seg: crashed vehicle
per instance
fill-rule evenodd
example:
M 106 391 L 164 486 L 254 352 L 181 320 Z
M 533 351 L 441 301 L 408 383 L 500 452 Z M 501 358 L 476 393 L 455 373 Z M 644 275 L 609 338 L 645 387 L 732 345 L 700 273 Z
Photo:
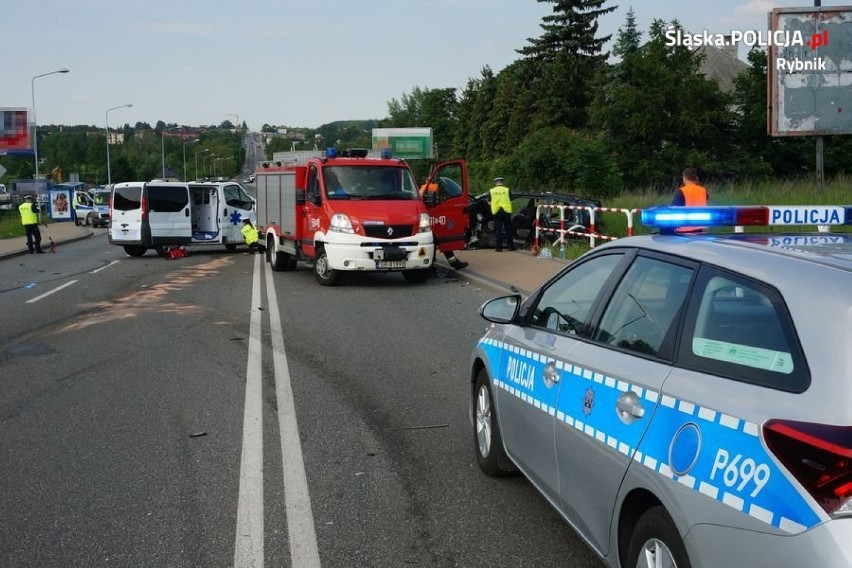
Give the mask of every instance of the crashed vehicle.
M 513 225 L 516 246 L 531 248 L 535 238 L 535 220 L 537 208 L 541 205 L 561 205 L 598 208 L 602 206 L 600 201 L 570 194 L 561 194 L 546 192 L 528 192 L 512 191 L 513 205 Z M 495 242 L 489 192 L 470 198 L 468 207 L 470 232 L 468 240 L 468 248 L 494 248 Z M 539 242 L 554 243 L 559 239 L 560 219 L 560 210 L 556 207 L 542 211 L 539 217 Z M 591 229 L 591 215 L 587 209 L 566 209 L 564 229 L 579 233 L 588 233 Z M 599 215 L 595 224 L 597 233 L 602 232 L 602 222 Z M 566 235 L 567 239 L 584 238 L 577 235 Z

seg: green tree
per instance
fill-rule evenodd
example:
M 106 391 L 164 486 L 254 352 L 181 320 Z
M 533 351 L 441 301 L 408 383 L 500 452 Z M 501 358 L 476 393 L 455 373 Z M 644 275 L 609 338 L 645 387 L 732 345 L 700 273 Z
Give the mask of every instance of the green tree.
M 543 3 L 553 4 L 553 14 L 543 17 L 541 26 L 543 33 L 539 38 L 528 38 L 529 45 L 517 50 L 523 56 L 540 64 L 541 74 L 535 88 L 539 98 L 537 120 L 538 125 L 560 125 L 575 127 L 585 125 L 587 118 L 587 108 L 592 98 L 591 83 L 600 68 L 605 65 L 608 55 L 602 48 L 611 36 L 596 37 L 599 17 L 614 10 L 616 6 L 602 7 L 606 0 L 536 0 Z
M 628 11 L 626 18 L 625 25 L 619 28 L 617 37 L 612 50 L 613 55 L 620 57 L 639 51 L 642 33 L 638 29 L 632 5 Z

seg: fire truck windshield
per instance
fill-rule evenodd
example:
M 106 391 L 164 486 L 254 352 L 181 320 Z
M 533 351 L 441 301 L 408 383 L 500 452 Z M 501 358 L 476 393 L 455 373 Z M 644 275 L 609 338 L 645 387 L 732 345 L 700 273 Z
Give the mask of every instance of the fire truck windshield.
M 323 179 L 326 195 L 330 199 L 398 199 L 403 200 L 418 199 L 418 193 L 414 179 L 410 171 L 406 167 L 353 165 L 330 166 L 323 168 Z

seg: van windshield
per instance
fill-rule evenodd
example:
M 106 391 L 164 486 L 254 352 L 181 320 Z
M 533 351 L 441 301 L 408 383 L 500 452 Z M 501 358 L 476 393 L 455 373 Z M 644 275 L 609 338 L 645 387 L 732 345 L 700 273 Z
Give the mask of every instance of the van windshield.
M 409 170 L 403 167 L 351 165 L 353 166 L 330 166 L 323 169 L 323 177 L 327 198 L 332 199 L 393 199 L 408 200 L 417 199 L 418 195 L 415 182 Z
M 139 209 L 141 208 L 141 187 L 137 186 L 133 186 L 129 187 L 115 187 L 114 190 L 113 207 L 115 210 L 124 211 Z

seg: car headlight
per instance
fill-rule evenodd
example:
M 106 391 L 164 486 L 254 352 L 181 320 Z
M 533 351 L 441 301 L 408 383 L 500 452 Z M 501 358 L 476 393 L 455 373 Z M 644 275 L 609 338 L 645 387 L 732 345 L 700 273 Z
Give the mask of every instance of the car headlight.
M 333 215 L 330 220 L 330 231 L 344 233 L 355 233 L 351 222 L 347 215 L 338 213 Z
M 431 232 L 431 223 L 429 215 L 426 213 L 421 213 L 420 216 L 418 233 L 422 233 Z

